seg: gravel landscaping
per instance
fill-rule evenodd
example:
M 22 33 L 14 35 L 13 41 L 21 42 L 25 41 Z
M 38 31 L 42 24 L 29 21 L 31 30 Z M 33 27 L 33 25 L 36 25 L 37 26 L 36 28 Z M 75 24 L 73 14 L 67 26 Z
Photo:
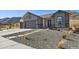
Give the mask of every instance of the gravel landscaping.
M 64 48 L 69 49 L 75 48 L 79 48 L 79 34 L 74 33 L 76 34 L 73 33 L 69 35 L 68 36 L 67 31 L 60 31 L 52 30 L 42 29 L 42 30 L 29 35 L 19 37 L 17 35 L 19 35 L 23 33 L 24 34 L 29 34 L 27 33 L 32 32 L 38 30 L 37 28 L 36 30 L 32 30 L 28 32 L 23 32 L 19 34 L 20 33 L 15 34 L 17 33 L 9 35 L 3 37 L 7 37 L 5 38 L 12 36 L 17 36 L 16 38 L 13 38 L 9 39 L 25 45 L 35 48 L 40 49 L 58 49 L 57 46 L 57 45 L 59 41 L 62 37 L 62 35 L 66 33 L 66 37 L 65 41 L 63 45 Z
M 10 39 L 11 40 L 13 40 L 20 43 L 30 46 L 34 48 L 43 49 L 50 49 L 48 48 L 53 49 L 51 48 L 55 49 L 60 37 L 61 37 L 60 32 L 59 31 L 49 30 L 41 30 L 41 31 L 28 35 L 24 37 L 25 36 L 19 37 L 18 37 Z M 10 36 L 14 35 L 18 35 L 16 34 L 11 34 L 13 35 L 8 35 Z M 8 36 L 4 36 L 4 37 L 8 37 Z M 25 31 L 25 33 L 26 33 L 26 32 Z

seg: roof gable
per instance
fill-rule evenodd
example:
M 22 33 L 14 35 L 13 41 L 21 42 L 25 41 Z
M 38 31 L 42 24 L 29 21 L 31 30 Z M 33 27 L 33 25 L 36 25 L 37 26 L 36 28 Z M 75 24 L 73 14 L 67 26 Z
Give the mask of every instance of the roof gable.
M 52 13 L 51 14 L 39 15 L 43 18 L 49 18 L 54 14 Z
M 22 18 L 22 19 L 26 19 L 27 18 L 31 15 L 41 18 L 43 17 L 37 15 L 30 12 L 27 12 Z
M 63 12 L 61 13 L 68 13 L 68 12 L 61 10 L 59 10 L 54 13 L 43 15 L 41 15 L 41 17 L 46 18 L 50 18 L 54 16 L 55 14 Z

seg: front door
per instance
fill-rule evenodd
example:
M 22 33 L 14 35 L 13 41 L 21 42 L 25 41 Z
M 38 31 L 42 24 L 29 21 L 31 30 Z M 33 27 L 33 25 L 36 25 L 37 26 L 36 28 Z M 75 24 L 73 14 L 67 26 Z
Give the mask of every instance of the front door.
M 51 20 L 48 20 L 48 26 L 50 29 L 51 25 Z

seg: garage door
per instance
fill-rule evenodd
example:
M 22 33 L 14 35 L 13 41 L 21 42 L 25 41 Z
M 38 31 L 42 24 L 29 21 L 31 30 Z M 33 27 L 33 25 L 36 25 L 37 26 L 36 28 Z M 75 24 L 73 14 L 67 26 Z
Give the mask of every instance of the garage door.
M 36 28 L 36 21 L 34 20 L 30 21 L 26 21 L 25 24 L 25 28 Z

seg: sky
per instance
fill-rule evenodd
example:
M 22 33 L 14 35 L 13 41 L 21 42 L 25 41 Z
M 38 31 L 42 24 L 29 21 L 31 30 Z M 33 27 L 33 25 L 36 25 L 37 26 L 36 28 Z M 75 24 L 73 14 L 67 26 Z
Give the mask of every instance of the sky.
M 56 10 L 0 10 L 0 18 L 11 17 L 22 17 L 25 13 L 29 12 L 39 15 L 47 14 L 56 12 Z M 79 10 L 69 10 L 75 12 L 79 12 Z

